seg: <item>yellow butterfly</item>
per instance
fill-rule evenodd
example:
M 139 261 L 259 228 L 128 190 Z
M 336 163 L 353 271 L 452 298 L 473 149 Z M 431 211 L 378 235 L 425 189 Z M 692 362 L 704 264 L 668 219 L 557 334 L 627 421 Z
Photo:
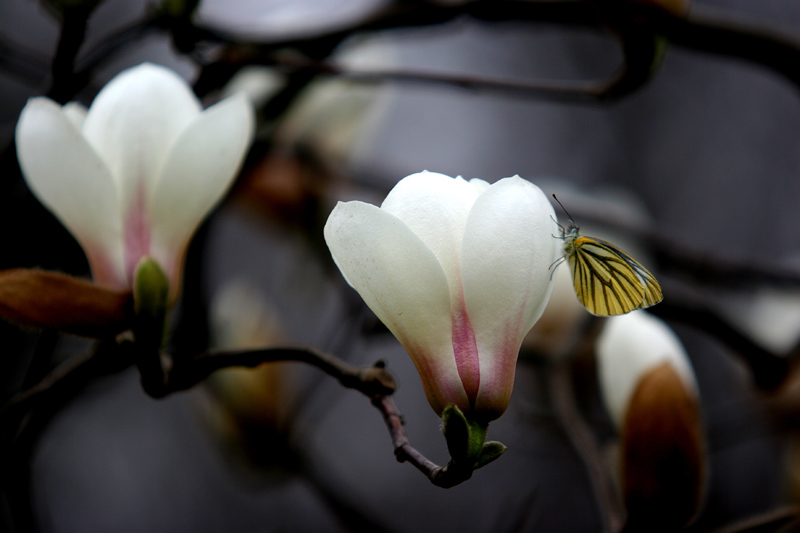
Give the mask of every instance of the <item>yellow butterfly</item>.
M 599 239 L 582 235 L 570 215 L 570 225 L 566 228 L 559 224 L 564 242 L 564 255 L 554 263 L 556 267 L 567 259 L 569 264 L 577 297 L 590 313 L 599 316 L 605 316 L 625 314 L 636 309 L 643 309 L 659 303 L 663 298 L 662 289 L 653 275 L 643 266 L 626 252 L 609 242 Z

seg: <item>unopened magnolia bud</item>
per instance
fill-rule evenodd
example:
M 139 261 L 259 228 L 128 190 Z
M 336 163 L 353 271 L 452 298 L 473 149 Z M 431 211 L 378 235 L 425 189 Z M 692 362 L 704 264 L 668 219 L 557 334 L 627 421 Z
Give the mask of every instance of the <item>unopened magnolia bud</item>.
M 622 491 L 628 514 L 627 528 L 633 531 L 676 531 L 689 523 L 698 512 L 704 495 L 706 475 L 706 455 L 697 387 L 688 358 L 678 338 L 665 323 L 643 311 L 636 311 L 627 315 L 609 319 L 597 341 L 597 352 L 602 392 L 610 413 L 620 432 L 620 468 Z
M 692 520 L 700 508 L 705 488 L 705 450 L 699 404 L 696 396 L 685 388 L 679 375 L 669 363 L 664 363 L 643 375 L 632 397 L 622 431 L 621 446 L 621 467 L 623 495 L 627 510 L 629 527 L 640 526 L 648 531 L 656 527 L 660 530 L 673 531 L 680 529 Z

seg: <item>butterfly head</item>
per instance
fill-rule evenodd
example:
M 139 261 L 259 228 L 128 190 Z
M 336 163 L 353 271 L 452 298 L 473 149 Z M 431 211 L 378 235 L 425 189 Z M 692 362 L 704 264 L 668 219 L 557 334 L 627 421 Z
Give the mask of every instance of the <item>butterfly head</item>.
M 581 235 L 579 228 L 574 222 L 570 221 L 570 224 L 565 228 L 561 225 L 562 237 L 564 241 L 564 254 L 568 256 L 574 251 L 576 245 L 576 241 Z

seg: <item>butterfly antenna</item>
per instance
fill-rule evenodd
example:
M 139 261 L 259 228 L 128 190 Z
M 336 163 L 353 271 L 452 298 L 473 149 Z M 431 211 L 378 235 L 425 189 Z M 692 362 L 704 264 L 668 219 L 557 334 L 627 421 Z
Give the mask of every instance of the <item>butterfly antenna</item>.
M 575 225 L 574 220 L 570 214 L 563 205 L 558 199 L 554 193 L 552 195 L 556 202 L 561 206 L 562 210 L 566 213 L 572 224 L 573 225 Z

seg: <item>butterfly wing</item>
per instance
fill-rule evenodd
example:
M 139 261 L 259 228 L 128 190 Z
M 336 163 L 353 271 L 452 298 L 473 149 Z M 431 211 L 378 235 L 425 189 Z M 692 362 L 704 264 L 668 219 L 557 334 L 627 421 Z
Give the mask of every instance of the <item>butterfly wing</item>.
M 604 316 L 624 314 L 636 309 L 645 308 L 660 302 L 663 297 L 660 286 L 652 274 L 628 254 L 609 242 L 589 237 L 579 236 L 575 238 L 568 257 L 576 293 L 579 299 L 588 310 L 595 315 Z

